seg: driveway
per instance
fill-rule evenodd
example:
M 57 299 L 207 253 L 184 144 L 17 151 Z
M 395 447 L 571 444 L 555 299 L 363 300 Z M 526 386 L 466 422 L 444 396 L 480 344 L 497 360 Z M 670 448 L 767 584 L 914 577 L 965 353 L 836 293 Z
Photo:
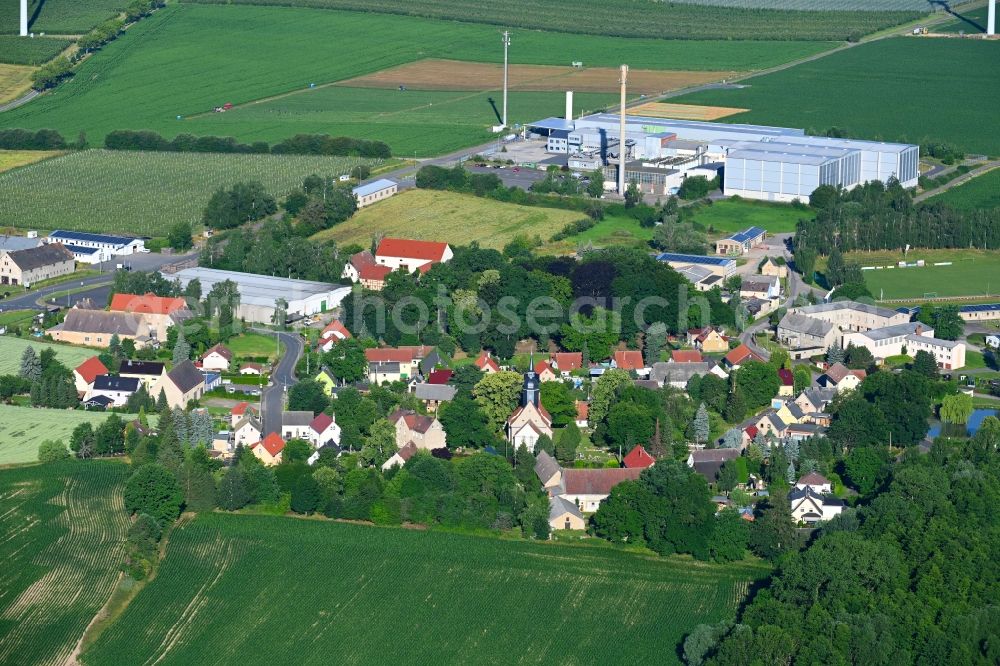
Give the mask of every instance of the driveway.
M 261 403 L 264 436 L 273 432 L 281 432 L 281 417 L 285 402 L 285 393 L 288 387 L 292 386 L 298 381 L 295 375 L 295 366 L 303 352 L 304 344 L 300 335 L 296 333 L 284 332 L 276 332 L 285 348 L 285 352 L 274 368 L 271 374 L 271 384 L 262 392 Z M 275 331 L 264 329 L 251 329 L 255 332 L 265 335 L 275 335 Z

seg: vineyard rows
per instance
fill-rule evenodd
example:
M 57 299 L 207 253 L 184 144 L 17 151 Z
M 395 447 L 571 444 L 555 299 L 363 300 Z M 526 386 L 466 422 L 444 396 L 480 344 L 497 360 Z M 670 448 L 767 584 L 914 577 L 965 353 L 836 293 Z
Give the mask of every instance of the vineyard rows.
M 163 153 L 90 150 L 70 154 L 0 174 L 0 220 L 4 225 L 43 230 L 57 228 L 95 232 L 163 236 L 171 225 L 179 221 L 199 222 L 206 203 L 215 190 L 242 181 L 258 180 L 277 198 L 301 183 L 303 178 L 313 173 L 334 177 L 348 172 L 352 166 L 363 163 L 375 166 L 381 161 L 345 157 L 236 154 Z
M 238 659 L 242 665 L 285 663 L 307 664 L 466 663 L 472 653 L 480 663 L 542 662 L 547 663 L 674 663 L 676 645 L 695 624 L 729 618 L 747 590 L 746 581 L 765 573 L 758 565 L 724 567 L 644 558 L 610 549 L 588 549 L 447 534 L 258 516 L 204 514 L 172 532 L 168 554 L 155 579 L 82 657 L 88 665 L 128 663 L 190 664 L 209 653 L 222 663 Z
M 393 0 L 189 0 L 205 4 L 231 4 L 311 7 L 388 13 L 574 33 L 668 39 L 842 40 L 872 32 L 916 18 L 924 11 L 886 11 L 881 6 L 892 1 L 912 4 L 916 0 L 878 0 L 876 11 L 816 11 L 804 12 L 785 9 L 766 9 L 618 0 L 549 0 L 543 4 L 533 0 L 508 0 L 503 3 L 483 3 L 478 0 L 412 0 L 404 4 Z M 864 0 L 850 0 L 851 7 L 873 4 Z M 834 4 L 835 0 L 811 0 L 817 3 Z M 774 4 L 784 5 L 783 0 L 773 0 Z M 806 5 L 810 0 L 796 0 Z
M 71 462 L 0 471 L 0 532 L 6 536 L 0 541 L 0 614 L 0 664 L 63 664 L 90 622 L 109 597 L 117 579 L 124 556 L 124 542 L 128 524 L 121 493 L 129 468 L 118 462 Z

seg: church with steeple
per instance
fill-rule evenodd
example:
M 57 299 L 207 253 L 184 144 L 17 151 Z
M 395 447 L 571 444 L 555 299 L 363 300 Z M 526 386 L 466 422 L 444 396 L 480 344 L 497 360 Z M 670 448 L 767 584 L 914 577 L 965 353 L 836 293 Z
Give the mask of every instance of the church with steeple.
M 539 439 L 543 434 L 552 438 L 552 418 L 541 404 L 540 395 L 541 382 L 535 368 L 532 353 L 528 370 L 525 374 L 520 402 L 518 407 L 507 420 L 506 428 L 508 441 L 514 450 L 524 445 L 529 452 L 534 452 Z

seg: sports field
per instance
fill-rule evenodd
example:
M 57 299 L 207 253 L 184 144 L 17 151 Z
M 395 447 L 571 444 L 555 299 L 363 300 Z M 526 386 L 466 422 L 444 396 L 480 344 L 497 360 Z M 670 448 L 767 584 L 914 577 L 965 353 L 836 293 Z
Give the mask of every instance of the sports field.
M 361 210 L 349 220 L 319 233 L 312 238 L 333 239 L 340 244 L 356 243 L 368 248 L 373 234 L 381 232 L 387 235 L 427 240 L 446 240 L 454 245 L 464 245 L 474 240 L 484 247 L 500 249 L 517 235 L 539 236 L 544 242 L 569 223 L 582 219 L 585 215 L 581 212 L 503 203 L 471 195 L 440 191 L 413 189 Z
M 221 4 L 290 5 L 346 9 L 430 17 L 458 21 L 475 21 L 499 26 L 629 37 L 646 37 L 675 40 L 711 39 L 806 40 L 845 40 L 913 19 L 928 11 L 927 5 L 915 0 L 849 0 L 845 4 L 832 0 L 781 0 L 717 2 L 690 4 L 620 0 L 548 0 L 541 4 L 533 0 L 508 0 L 499 4 L 484 3 L 478 0 L 410 0 L 404 3 L 393 0 L 192 0 L 198 2 Z M 704 6 L 725 3 L 732 6 Z
M 38 461 L 38 447 L 43 441 L 51 439 L 60 440 L 67 443 L 74 428 L 81 423 L 89 422 L 95 427 L 106 420 L 108 414 L 81 410 L 62 410 L 4 405 L 0 405 L 0 465 L 29 463 Z M 122 418 L 130 420 L 136 417 L 122 414 Z
M 688 560 L 649 558 L 601 547 L 589 548 L 501 540 L 431 531 L 394 529 L 268 516 L 202 514 L 172 531 L 168 552 L 155 578 L 82 656 L 83 664 L 189 664 L 211 659 L 244 664 L 346 664 L 557 663 L 677 663 L 676 646 L 695 624 L 731 618 L 747 591 L 749 581 L 767 571 L 758 565 L 709 566 Z
M 91 620 L 108 599 L 121 571 L 128 521 L 121 494 L 130 469 L 123 463 L 108 461 L 70 461 L 65 463 L 0 470 L 0 557 L 5 565 L 0 570 L 0 663 L 63 666 Z
M 1000 61 L 1000 41 L 941 39 L 891 38 L 860 45 L 823 58 L 751 80 L 752 84 L 742 89 L 710 90 L 683 96 L 671 101 L 747 108 L 751 111 L 727 117 L 723 122 L 752 123 L 808 128 L 821 132 L 832 127 L 842 128 L 851 137 L 918 143 L 930 140 L 952 143 L 971 153 L 1000 154 L 1000 133 L 981 130 L 983 119 L 992 117 L 1000 106 L 1000 77 L 982 77 Z
M 493 76 L 462 92 L 378 90 L 327 85 L 420 60 L 441 59 L 497 64 L 503 58 L 496 26 L 379 14 L 282 7 L 191 5 L 170 5 L 137 24 L 82 65 L 74 77 L 51 93 L 4 115 L 4 127 L 57 128 L 71 139 L 84 130 L 93 145 L 114 129 L 151 129 L 169 137 L 182 133 L 229 135 L 245 140 L 280 140 L 300 131 L 385 139 L 400 154 L 434 154 L 485 140 L 498 117 L 500 80 Z M 573 61 L 583 61 L 585 68 L 616 67 L 624 61 L 637 70 L 677 70 L 683 72 L 755 71 L 830 48 L 825 42 L 683 41 L 628 39 L 533 31 L 515 33 L 509 55 L 513 64 L 568 66 Z M 562 112 L 564 88 L 555 84 L 549 91 L 513 92 L 509 101 L 511 122 L 526 122 Z M 581 96 L 577 99 L 578 110 L 600 108 L 614 99 L 615 95 Z M 210 113 L 213 108 L 229 102 L 239 107 L 224 114 Z
M 866 284 L 874 297 L 889 300 L 914 299 L 918 300 L 933 295 L 940 297 L 986 296 L 1000 294 L 1000 253 L 974 250 L 921 250 L 910 252 L 906 259 L 909 264 L 921 259 L 926 261 L 925 267 L 893 268 L 864 271 Z M 863 266 L 889 266 L 902 259 L 899 253 L 848 253 L 844 258 L 849 261 L 857 261 Z M 951 266 L 932 266 L 937 262 L 952 262 Z
M 47 348 L 55 350 L 57 360 L 72 370 L 85 360 L 96 354 L 96 350 L 76 346 L 61 344 L 56 344 L 7 336 L 0 336 L 0 375 L 17 374 L 20 368 L 20 360 L 26 348 L 30 346 L 35 350 L 36 354 Z
M 52 157 L 60 155 L 61 151 L 10 151 L 0 150 L 0 172 L 9 170 L 37 162 Z
M 949 205 L 957 209 L 966 210 L 1000 207 L 1000 168 L 997 168 L 927 200 L 927 203 L 941 202 Z
M 21 228 L 42 229 L 58 228 L 111 233 L 126 233 L 162 236 L 173 223 L 184 220 L 199 224 L 204 207 L 215 190 L 242 181 L 259 180 L 270 193 L 279 198 L 298 185 L 307 175 L 336 176 L 347 172 L 357 163 L 378 164 L 372 160 L 323 156 L 187 153 L 151 153 L 124 151 L 89 150 L 72 153 L 0 174 L 0 210 L 4 211 L 3 223 Z
M 717 233 L 725 235 L 743 230 L 752 226 L 760 227 L 770 233 L 786 233 L 795 231 L 797 222 L 801 219 L 813 219 L 816 212 L 808 208 L 796 208 L 790 205 L 735 199 L 724 199 L 708 205 L 699 206 L 693 220 L 705 227 L 706 231 L 711 234 Z

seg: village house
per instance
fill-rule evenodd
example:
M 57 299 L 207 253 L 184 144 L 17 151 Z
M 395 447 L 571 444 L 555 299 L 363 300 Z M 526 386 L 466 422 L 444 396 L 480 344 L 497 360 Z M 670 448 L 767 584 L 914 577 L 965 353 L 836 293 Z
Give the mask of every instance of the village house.
M 83 396 L 89 391 L 93 384 L 96 377 L 100 375 L 106 375 L 109 371 L 100 360 L 97 356 L 92 356 L 75 368 L 73 372 L 75 385 L 78 395 Z
M 336 343 L 353 337 L 349 330 L 338 320 L 333 320 L 320 333 L 318 346 L 322 351 L 327 352 L 331 350 Z
M 672 350 L 670 361 L 676 363 L 704 363 L 704 358 L 700 351 L 692 349 L 693 350 Z
M 629 468 L 644 469 L 655 465 L 655 458 L 651 455 L 640 445 L 636 445 L 622 460 L 624 467 Z
M 522 445 L 526 447 L 529 452 L 534 452 L 537 442 L 542 435 L 552 438 L 552 418 L 541 404 L 540 399 L 540 381 L 534 369 L 534 361 L 531 357 L 528 370 L 524 375 L 520 405 L 507 420 L 506 429 L 508 441 L 515 451 Z
M 703 327 L 705 328 L 691 329 L 687 332 L 687 344 L 694 347 L 704 353 L 723 353 L 729 350 L 728 339 L 717 330 L 711 327 Z
M 811 472 L 799 478 L 796 482 L 795 488 L 801 490 L 809 487 L 813 492 L 820 495 L 824 495 L 832 493 L 832 483 L 827 478 L 816 472 Z
M 418 450 L 417 446 L 412 441 L 396 451 L 391 457 L 382 464 L 381 469 L 384 473 L 393 467 L 403 467 L 407 461 L 415 455 Z
M 369 383 L 379 384 L 385 381 L 409 380 L 418 377 L 421 371 L 421 361 L 434 349 L 424 346 L 406 346 L 395 348 L 390 347 L 365 349 L 366 359 L 369 363 Z M 385 374 L 386 378 L 376 380 L 376 374 Z M 393 368 L 390 364 L 394 363 L 399 367 Z M 381 364 L 373 369 L 372 364 Z
M 779 390 L 778 395 L 784 397 L 790 397 L 794 395 L 794 376 L 792 370 L 785 368 L 778 368 L 777 373 L 779 380 Z
M 130 396 L 138 390 L 140 384 L 139 379 L 105 374 L 95 377 L 93 384 L 84 397 L 87 402 L 96 397 L 102 396 L 111 400 L 111 405 L 115 407 L 124 406 Z
M 396 442 L 398 448 L 402 448 L 408 443 L 412 442 L 418 449 L 430 451 L 446 447 L 446 435 L 442 424 L 435 418 L 418 414 L 408 410 L 398 409 L 387 418 L 396 427 Z
M 364 288 L 375 291 L 379 291 L 383 289 L 387 276 L 393 271 L 391 267 L 378 264 L 370 251 L 362 251 L 351 256 L 342 273 L 341 278 L 349 279 L 354 283 L 360 283 Z
M 605 468 L 585 469 L 563 468 L 559 485 L 550 491 L 553 496 L 561 498 L 574 504 L 584 513 L 592 513 L 597 511 L 602 501 L 607 498 L 613 487 L 626 480 L 637 480 L 644 468 Z
M 758 272 L 763 275 L 777 277 L 781 279 L 787 278 L 788 272 L 788 266 L 784 262 L 780 263 L 770 257 L 766 257 L 758 266 Z
M 334 389 L 338 384 L 338 383 L 332 372 L 327 368 L 323 366 L 314 378 L 315 381 L 321 384 L 326 395 L 330 396 L 334 394 Z
M 646 367 L 641 352 L 633 350 L 618 350 L 614 352 L 612 360 L 612 366 L 629 372 L 634 372 L 640 376 L 649 376 L 650 369 Z
M 413 392 L 416 398 L 422 401 L 429 413 L 435 413 L 439 408 L 442 403 L 452 401 L 457 391 L 456 387 L 443 384 L 434 384 L 427 382 L 413 385 Z
M 247 414 L 258 416 L 258 410 L 248 402 L 242 401 L 230 409 L 230 423 L 231 427 L 235 427 L 236 423 L 240 421 Z
M 251 445 L 251 450 L 256 457 L 265 465 L 270 466 L 280 464 L 283 450 L 286 443 L 277 433 L 270 433 L 261 441 L 255 444 Z
M 128 312 L 141 315 L 149 328 L 151 336 L 161 341 L 166 340 L 169 328 L 193 316 L 184 299 L 177 297 L 158 297 L 151 293 L 140 295 L 121 293 L 116 293 L 112 298 L 109 310 L 113 312 Z
M 264 368 L 263 364 L 252 362 L 247 362 L 240 365 L 239 374 L 243 376 L 260 376 L 263 374 Z
M 339 445 L 341 438 L 341 429 L 332 416 L 321 412 L 314 417 L 310 423 L 310 430 L 308 440 L 316 449 L 329 445 Z
M 167 404 L 172 408 L 185 408 L 190 401 L 200 399 L 204 393 L 205 384 L 204 377 L 195 365 L 188 359 L 173 367 L 170 371 L 163 374 L 154 385 L 151 394 L 156 400 L 161 393 L 165 396 Z
M 234 357 L 233 352 L 221 344 L 217 344 L 207 350 L 200 358 L 202 369 L 212 371 L 227 372 Z
M 575 421 L 576 425 L 581 429 L 585 429 L 589 427 L 589 403 L 585 401 L 575 401 L 576 414 Z
M 154 386 L 164 373 L 165 369 L 165 363 L 157 361 L 146 361 L 127 359 L 121 362 L 119 369 L 119 376 L 137 378 L 145 388 L 148 393 L 152 396 Z
M 447 368 L 431 370 L 426 376 L 426 383 L 434 385 L 444 385 L 448 383 L 454 374 L 452 370 Z
M 583 368 L 583 363 L 582 352 L 558 352 L 550 355 L 550 363 L 563 377 L 567 377 L 573 372 Z
M 0 250 L 0 285 L 22 285 L 28 287 L 40 281 L 73 273 L 76 269 L 76 263 L 73 254 L 61 244 L 46 244 L 38 246 L 17 250 Z
M 821 385 L 827 388 L 833 388 L 839 393 L 855 389 L 865 378 L 867 374 L 864 370 L 851 370 L 841 363 L 835 363 L 827 368 L 826 372 L 821 376 L 820 381 Z
M 574 502 L 559 496 L 550 498 L 549 524 L 551 529 L 556 530 L 575 530 L 582 531 L 586 529 L 586 521 L 580 510 Z
M 409 273 L 416 271 L 425 272 L 435 263 L 445 263 L 453 257 L 453 252 L 448 243 L 394 238 L 383 238 L 375 252 L 375 263 L 388 267 L 392 270 L 402 269 Z
M 406 377 L 402 372 L 400 362 L 381 361 L 379 362 L 370 362 L 368 369 L 368 380 L 369 384 L 377 386 L 386 383 L 392 383 L 406 379 Z
M 553 368 L 549 362 L 542 360 L 535 365 L 535 369 L 541 382 L 559 381 L 561 377 Z
M 826 497 L 815 492 L 809 485 L 803 488 L 797 488 L 789 492 L 788 497 L 793 521 L 797 523 L 804 523 L 810 525 L 829 520 L 842 513 L 845 507 L 843 500 L 830 497 Z
M 687 460 L 687 465 L 703 477 L 710 483 L 714 483 L 718 479 L 718 474 L 724 463 L 740 457 L 740 451 L 736 449 L 705 449 L 692 451 Z
M 95 347 L 108 347 L 113 336 L 117 335 L 120 340 L 133 340 L 137 347 L 147 346 L 152 340 L 151 332 L 142 314 L 73 308 L 67 312 L 63 322 L 52 327 L 46 331 L 55 341 Z
M 741 344 L 728 352 L 723 359 L 723 363 L 732 371 L 738 370 L 742 365 L 752 361 L 764 362 L 762 358 L 754 352 L 745 344 Z
M 492 374 L 500 371 L 500 366 L 487 350 L 482 350 L 474 363 L 479 370 L 486 374 Z
M 781 292 L 781 287 L 779 278 L 775 276 L 752 276 L 743 278 L 739 293 L 741 299 L 749 299 L 754 298 L 766 301 L 778 298 Z
M 668 386 L 679 389 L 684 390 L 692 376 L 702 376 L 710 373 L 717 374 L 716 370 L 722 372 L 724 377 L 729 377 L 721 368 L 712 362 L 687 362 L 681 363 L 670 361 L 672 362 L 657 362 L 653 364 L 650 374 L 650 379 L 658 386 Z
M 833 401 L 837 394 L 836 389 L 830 389 L 824 388 L 812 387 L 804 390 L 796 397 L 795 402 L 803 412 L 808 415 L 826 412 L 825 411 L 828 405 Z
M 284 411 L 281 415 L 281 435 L 284 440 L 299 439 L 309 441 L 312 433 L 311 425 L 314 418 L 313 412 L 309 411 Z
M 262 425 L 256 414 L 249 410 L 233 424 L 231 432 L 231 438 L 233 447 L 241 445 L 248 447 L 252 446 L 261 440 L 263 430 Z

